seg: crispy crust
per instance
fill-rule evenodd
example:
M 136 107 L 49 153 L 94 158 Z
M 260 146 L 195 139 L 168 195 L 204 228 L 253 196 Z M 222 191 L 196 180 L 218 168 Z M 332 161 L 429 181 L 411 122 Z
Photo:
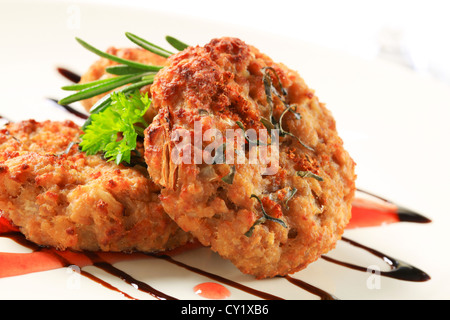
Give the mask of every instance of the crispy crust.
M 335 122 L 331 114 L 297 73 L 280 64 L 275 63 L 255 48 L 236 38 L 222 38 L 213 40 L 203 47 L 191 47 L 170 57 L 165 68 L 159 72 L 151 89 L 154 107 L 159 112 L 146 131 L 145 156 L 150 177 L 163 188 L 160 198 L 165 210 L 183 230 L 191 232 L 203 244 L 231 261 L 243 272 L 262 278 L 284 275 L 302 269 L 335 246 L 350 218 L 352 200 L 355 188 L 354 162 L 343 148 L 343 143 L 336 131 Z M 260 164 L 236 164 L 236 173 L 232 184 L 225 183 L 222 178 L 230 172 L 227 164 L 175 164 L 170 157 L 176 146 L 171 134 L 178 128 L 188 129 L 192 137 L 195 121 L 201 121 L 204 132 L 212 128 L 219 130 L 225 136 L 225 129 L 238 129 L 237 121 L 242 122 L 247 130 L 265 128 L 259 120 L 263 117 L 268 119 L 270 110 L 265 91 L 262 69 L 266 67 L 273 68 L 287 92 L 286 100 L 303 117 L 298 121 L 289 111 L 283 119 L 283 128 L 293 134 L 315 150 L 310 151 L 289 135 L 280 139 L 279 162 L 275 175 L 262 175 L 267 166 Z M 251 236 L 244 235 L 262 214 L 261 205 L 251 194 L 257 195 L 261 200 L 265 210 L 269 215 L 284 220 L 287 228 L 276 222 L 268 221 L 255 227 Z M 274 98 L 273 114 L 277 120 L 285 108 L 280 99 Z M 321 176 L 324 181 L 296 176 L 298 170 L 312 172 Z M 290 190 L 297 191 L 287 206 L 286 201 Z M 272 74 L 272 81 L 276 83 L 276 77 Z
M 137 166 L 131 168 L 105 161 L 99 156 L 88 156 L 77 151 L 77 146 L 73 146 L 69 152 L 65 153 L 71 141 L 76 141 L 81 131 L 73 122 L 38 122 L 31 120 L 8 125 L 0 134 L 0 206 L 4 216 L 13 222 L 28 239 L 40 245 L 55 247 L 59 249 L 117 251 L 160 251 L 174 248 L 189 242 L 191 237 L 180 229 L 165 213 L 158 198 L 159 188 L 149 180 L 145 168 Z
M 39 122 L 32 120 L 28 120 L 15 123 L 8 123 L 4 128 L 0 130 L 0 151 L 28 151 L 52 153 L 57 153 L 62 152 L 73 142 L 77 141 L 80 131 L 79 126 L 72 121 L 56 122 L 49 121 Z

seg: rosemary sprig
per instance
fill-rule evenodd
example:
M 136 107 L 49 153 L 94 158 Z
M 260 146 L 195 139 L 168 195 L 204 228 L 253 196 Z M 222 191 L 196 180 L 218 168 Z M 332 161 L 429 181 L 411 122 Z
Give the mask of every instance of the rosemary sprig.
M 119 65 L 111 66 L 106 68 L 106 72 L 116 77 L 98 80 L 87 83 L 70 85 L 62 87 L 63 90 L 74 91 L 79 91 L 58 101 L 59 104 L 64 105 L 94 97 L 98 95 L 110 92 L 93 106 L 90 111 L 91 115 L 101 113 L 111 105 L 111 93 L 120 92 L 127 96 L 132 92 L 146 85 L 152 84 L 156 73 L 163 68 L 163 66 L 149 65 L 130 60 L 124 59 L 100 50 L 89 44 L 82 39 L 76 38 L 77 42 L 85 48 L 99 56 L 110 60 L 119 63 Z M 130 32 L 126 32 L 125 35 L 131 41 L 144 49 L 166 58 L 173 54 L 172 52 L 154 44 Z M 180 51 L 189 46 L 179 40 L 169 36 L 165 37 L 169 43 Z M 90 115 L 81 128 L 84 130 L 92 123 L 92 119 Z M 119 90 L 117 88 L 126 86 Z
M 117 81 L 117 78 L 109 78 L 105 79 L 101 79 L 86 83 L 80 83 L 64 86 L 60 88 L 67 91 L 77 91 L 101 85 L 106 85 L 113 82 Z
M 156 66 L 144 64 L 134 61 L 121 58 L 114 55 L 109 54 L 98 49 L 89 44 L 83 40 L 79 38 L 75 38 L 83 47 L 99 56 L 121 64 L 127 65 L 134 68 L 140 69 L 146 71 L 152 71 L 156 72 L 163 68 L 162 66 Z
M 315 179 L 319 181 L 323 181 L 324 179 L 320 176 L 309 171 L 298 171 L 297 170 L 296 175 L 301 177 L 304 178 L 308 178 L 310 177 Z
M 287 131 L 283 129 L 282 124 L 282 120 L 287 111 L 291 110 L 291 108 L 290 106 L 284 110 L 281 115 L 277 126 L 280 131 L 280 136 L 284 136 L 288 135 L 294 138 L 304 147 L 309 150 L 314 151 L 314 149 L 302 142 L 301 139 L 296 136 L 290 132 Z
M 151 43 L 146 40 L 135 35 L 129 32 L 126 32 L 125 34 L 127 38 L 139 46 L 149 51 L 166 58 L 173 54 L 173 53 L 163 48 Z
M 253 234 L 254 229 L 257 225 L 265 223 L 267 220 L 279 223 L 279 224 L 285 228 L 289 228 L 288 227 L 284 221 L 278 218 L 274 218 L 268 215 L 265 210 L 261 200 L 260 200 L 258 196 L 252 194 L 250 198 L 256 198 L 258 202 L 259 202 L 261 206 L 261 210 L 263 214 L 263 216 L 256 220 L 252 226 L 250 228 L 245 234 L 245 236 L 249 237 Z
M 263 80 L 265 91 L 267 101 L 270 109 L 269 114 L 269 119 L 261 118 L 260 120 L 262 123 L 269 131 L 275 129 L 279 129 L 281 137 L 288 135 L 296 139 L 302 146 L 309 150 L 313 151 L 315 150 L 302 142 L 300 138 L 289 132 L 283 129 L 282 124 L 282 120 L 284 116 L 288 111 L 292 112 L 297 120 L 301 120 L 301 115 L 293 109 L 294 108 L 285 101 L 285 97 L 287 93 L 286 89 L 284 88 L 278 75 L 275 69 L 271 67 L 262 67 L 263 75 Z M 277 122 L 273 115 L 273 94 L 278 97 L 285 107 L 285 108 Z M 273 84 L 272 79 L 269 73 L 274 74 L 277 80 L 281 93 L 281 95 Z
M 125 65 L 113 65 L 115 66 L 106 67 L 105 71 L 113 75 L 125 75 L 137 73 L 142 72 L 142 70 Z
M 141 81 L 146 76 L 151 75 L 151 73 L 140 73 L 136 74 L 128 75 L 106 79 L 110 81 L 101 82 L 100 84 L 84 84 L 62 87 L 66 90 L 79 90 L 79 88 L 83 88 L 80 91 L 67 97 L 60 100 L 59 103 L 62 104 L 69 104 L 78 101 L 94 97 L 103 93 L 108 92 L 118 87 L 124 86 L 124 85 Z
M 247 135 L 246 132 L 246 130 L 244 126 L 241 121 L 236 121 L 236 123 L 244 133 L 244 137 L 246 141 L 250 144 L 257 145 L 269 145 L 265 143 L 260 141 L 259 139 L 257 140 L 250 140 Z
M 297 189 L 295 188 L 289 188 L 289 190 L 287 194 L 286 195 L 286 201 L 285 199 L 284 203 L 286 210 L 289 210 L 288 202 L 293 198 L 297 191 Z
M 67 146 L 65 150 L 59 153 L 56 153 L 55 156 L 60 157 L 64 155 L 70 154 L 69 153 L 70 151 L 74 145 L 77 145 L 81 142 L 77 141 L 73 141 L 71 142 L 70 142 L 68 146 Z
M 228 174 L 220 179 L 224 182 L 228 184 L 233 184 L 234 179 L 236 171 L 236 169 L 235 165 L 230 165 L 230 170 L 229 174 Z
M 166 36 L 166 40 L 171 46 L 180 51 L 181 51 L 190 46 L 186 44 L 179 40 L 175 38 L 170 36 Z

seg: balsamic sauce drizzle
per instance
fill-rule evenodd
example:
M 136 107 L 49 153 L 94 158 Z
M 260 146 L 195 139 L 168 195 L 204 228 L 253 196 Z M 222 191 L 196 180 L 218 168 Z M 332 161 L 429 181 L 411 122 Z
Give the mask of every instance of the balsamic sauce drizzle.
M 146 283 L 138 280 L 121 270 L 115 267 L 111 264 L 101 259 L 98 255 L 93 252 L 85 252 L 83 253 L 93 261 L 93 265 L 117 277 L 141 291 L 149 294 L 155 298 L 159 300 L 177 300 L 177 299 L 158 290 L 152 287 Z
M 60 67 L 58 67 L 57 70 L 62 76 L 72 82 L 77 83 L 81 80 L 81 76 L 70 70 Z
M 338 298 L 333 295 L 307 283 L 299 279 L 291 277 L 292 276 L 284 276 L 285 279 L 291 283 L 317 296 L 322 300 L 339 300 Z
M 391 265 L 391 271 L 381 271 L 380 275 L 400 280 L 416 282 L 422 282 L 430 280 L 430 276 L 421 270 L 409 264 L 351 240 L 344 237 L 340 239 L 354 246 L 367 251 Z M 114 266 L 100 257 L 95 252 L 83 252 L 93 263 L 93 265 L 118 278 L 124 281 L 128 284 L 146 293 L 159 300 L 176 300 L 178 299 L 166 294 L 135 278 Z M 148 256 L 161 259 L 195 273 L 204 276 L 265 300 L 284 300 L 283 298 L 261 291 L 254 289 L 223 277 L 180 262 L 165 254 L 153 254 L 149 253 Z M 317 296 L 322 300 L 338 300 L 338 298 L 331 294 L 299 279 L 288 276 L 278 278 L 283 278 L 292 284 Z M 8 232 L 0 235 L 2 237 L 6 237 L 36 252 L 45 249 L 25 239 L 24 235 L 19 232 Z M 100 284 L 106 288 L 116 291 L 129 299 L 137 300 L 108 283 L 81 269 L 80 274 Z M 320 256 L 325 260 L 357 271 L 368 272 L 368 268 L 341 261 L 324 255 Z M 72 264 L 63 257 L 55 250 L 48 250 L 58 258 L 65 267 L 70 267 Z
M 11 122 L 11 120 L 1 115 L 0 116 L 0 129 L 5 125 Z
M 126 298 L 132 300 L 137 300 L 137 299 L 120 290 L 116 287 L 107 282 L 80 268 L 79 270 L 80 274 L 89 279 L 97 283 L 110 290 L 115 291 L 122 295 Z M 52 254 L 60 260 L 62 264 L 66 267 L 70 267 L 74 264 L 72 264 L 60 255 L 58 254 L 56 250 L 51 250 Z
M 192 266 L 187 265 L 174 259 L 169 256 L 162 254 L 149 254 L 150 256 L 162 259 L 176 265 L 184 268 L 190 271 L 209 278 L 215 281 L 222 283 L 240 290 L 258 297 L 267 300 L 284 300 L 277 296 L 261 291 L 257 290 L 241 284 L 215 274 L 210 273 Z
M 69 261 L 60 255 L 57 250 L 52 249 L 48 250 L 44 247 L 42 247 L 32 242 L 27 240 L 23 234 L 19 232 L 13 232 L 9 232 L 1 233 L 0 237 L 8 238 L 25 247 L 35 252 L 44 251 L 51 254 L 61 262 L 64 267 L 71 267 L 73 264 Z M 110 290 L 115 291 L 127 298 L 131 300 L 138 300 L 115 287 L 109 283 L 80 268 L 79 270 L 81 275 L 101 285 Z
M 52 98 L 48 98 L 48 100 L 54 102 L 56 106 L 63 108 L 70 113 L 82 119 L 88 119 L 88 115 L 84 114 L 84 113 L 77 110 L 69 105 L 63 105 L 59 104 L 57 99 Z
M 81 76 L 74 72 L 65 68 L 59 67 L 57 67 L 57 72 L 65 78 L 74 83 L 76 83 L 80 82 L 81 78 Z M 77 110 L 69 105 L 62 105 L 58 104 L 58 99 L 48 98 L 48 100 L 55 102 L 55 104 L 63 108 L 69 112 L 82 119 L 88 119 L 88 115 L 84 114 L 84 113 Z
M 358 243 L 354 241 L 344 237 L 343 236 L 341 240 L 350 244 L 353 246 L 363 249 L 381 259 L 387 263 L 391 267 L 391 271 L 380 271 L 380 275 L 381 275 L 399 280 L 402 280 L 416 282 L 422 282 L 430 280 L 430 276 L 423 271 L 405 262 L 387 255 L 381 252 Z M 320 256 L 325 260 L 331 262 L 335 263 L 342 266 L 356 270 L 366 272 L 368 271 L 367 267 L 360 266 L 345 262 L 334 259 L 325 255 Z
M 397 208 L 397 215 L 401 223 L 402 222 L 424 223 L 430 223 L 431 221 L 430 219 L 420 214 L 402 206 L 400 206 L 396 204 L 391 201 L 386 199 L 367 191 L 358 188 L 357 191 L 366 194 L 390 204 L 394 204 Z

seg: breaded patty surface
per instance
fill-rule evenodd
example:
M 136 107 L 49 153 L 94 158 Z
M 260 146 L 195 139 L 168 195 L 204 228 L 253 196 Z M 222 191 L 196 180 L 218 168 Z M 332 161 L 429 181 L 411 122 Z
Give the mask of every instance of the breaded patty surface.
M 170 57 L 164 69 L 159 72 L 151 89 L 154 107 L 159 112 L 145 132 L 145 156 L 150 176 L 162 189 L 160 198 L 165 210 L 183 230 L 191 232 L 203 245 L 208 246 L 225 258 L 231 260 L 242 272 L 263 278 L 292 273 L 305 267 L 335 246 L 351 216 L 351 203 L 355 188 L 354 162 L 345 150 L 336 130 L 335 121 L 327 108 L 318 99 L 297 72 L 275 62 L 255 48 L 236 38 L 219 38 L 204 46 L 190 47 Z M 271 172 L 267 173 L 268 163 L 207 163 L 204 158 L 200 163 L 194 161 L 194 151 L 189 156 L 188 149 L 196 150 L 195 139 L 188 139 L 183 152 L 191 161 L 174 162 L 173 153 L 180 147 L 177 133 L 181 128 L 189 133 L 185 138 L 195 136 L 195 125 L 201 124 L 202 133 L 214 128 L 225 136 L 227 128 L 233 130 L 266 129 L 262 119 L 272 119 L 275 124 L 282 116 L 282 130 L 291 134 L 282 134 L 279 139 L 279 149 L 270 162 Z M 235 168 L 234 179 L 228 179 L 233 168 Z M 256 150 L 261 153 L 264 146 L 260 143 Z M 211 142 L 201 141 L 202 149 Z M 276 150 L 270 143 L 266 150 Z M 263 218 L 264 214 L 279 220 Z M 249 150 L 245 150 L 245 157 L 249 157 Z M 285 112 L 287 107 L 296 112 Z
M 149 180 L 145 168 L 139 166 L 127 167 L 103 160 L 101 156 L 88 156 L 78 151 L 76 144 L 69 149 L 71 142 L 77 141 L 81 131 L 73 122 L 38 122 L 31 120 L 7 125 L 0 133 L 0 207 L 5 217 L 13 222 L 29 240 L 41 245 L 55 247 L 60 249 L 116 251 L 159 251 L 175 248 L 187 242 L 192 238 L 180 229 L 165 213 L 158 198 L 159 188 Z

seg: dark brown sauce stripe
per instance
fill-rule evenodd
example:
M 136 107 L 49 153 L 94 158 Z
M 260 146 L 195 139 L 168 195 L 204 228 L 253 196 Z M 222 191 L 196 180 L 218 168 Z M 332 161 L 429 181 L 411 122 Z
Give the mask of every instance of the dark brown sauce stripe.
M 358 188 L 357 191 L 373 197 L 388 203 L 393 204 L 397 207 L 397 213 L 398 217 L 401 222 L 423 223 L 428 223 L 433 222 L 428 218 L 418 213 L 404 207 L 400 206 L 393 202 L 377 195 L 367 191 Z
M 266 300 L 284 300 L 284 299 L 274 295 L 254 289 L 233 281 L 222 277 L 197 268 L 192 266 L 187 265 L 183 263 L 173 259 L 166 255 L 155 255 L 151 254 L 150 256 L 158 258 L 163 259 L 171 263 L 184 268 L 190 271 L 209 278 L 215 281 L 222 283 L 240 290 Z
M 61 76 L 62 75 L 65 78 L 72 82 L 76 83 L 80 82 L 81 78 L 81 76 L 72 71 L 69 70 L 64 68 L 58 67 L 57 70 Z
M 284 276 L 285 279 L 291 283 L 317 296 L 322 300 L 340 300 L 328 292 L 327 292 L 303 281 L 299 279 L 293 278 L 289 276 Z
M 11 122 L 11 120 L 1 115 L 0 114 L 0 118 L 3 123 Z
M 22 233 L 15 231 L 10 231 L 12 232 L 8 232 L 0 233 L 0 237 L 7 238 L 17 243 L 18 244 L 23 246 L 33 251 L 38 251 L 42 249 L 43 248 L 34 243 L 26 239 L 24 235 Z
M 59 104 L 57 99 L 49 98 L 48 99 L 48 100 L 54 102 L 55 104 L 56 105 L 64 109 L 70 113 L 82 119 L 87 119 L 88 117 L 89 116 L 85 114 L 68 105 L 63 105 Z
M 85 271 L 81 268 L 80 269 L 80 274 L 89 279 L 97 283 L 110 290 L 115 291 L 118 293 L 131 300 L 138 300 L 131 296 L 115 287 L 109 283 L 97 277 L 90 273 Z M 58 253 L 56 250 L 51 250 L 51 253 L 60 260 L 65 267 L 69 267 L 73 265 L 73 263 L 72 263 L 60 255 Z
M 159 300 L 177 300 L 177 299 L 160 291 L 155 289 L 146 283 L 138 280 L 121 270 L 115 267 L 111 264 L 103 260 L 96 254 L 92 252 L 85 252 L 86 255 L 93 261 L 93 265 L 117 277 L 141 291 L 146 293 L 150 295 Z
M 22 233 L 16 232 L 8 232 L 0 234 L 0 237 L 8 238 L 25 247 L 35 252 L 45 250 L 45 252 L 50 253 L 60 261 L 62 266 L 69 267 L 74 264 L 69 261 L 65 258 L 59 254 L 57 250 L 45 248 L 37 245 L 26 239 Z M 127 298 L 132 300 L 136 300 L 136 299 L 101 279 L 85 271 L 80 268 L 80 274 L 89 279 L 97 283 L 110 290 L 115 291 Z
M 397 213 L 398 216 L 400 221 L 402 222 L 423 223 L 430 223 L 431 221 L 430 219 L 426 217 L 408 209 L 401 206 L 398 206 Z
M 343 237 L 342 240 L 354 246 L 362 249 L 380 258 L 384 261 L 391 267 L 391 271 L 380 271 L 380 275 L 396 279 L 401 280 L 416 282 L 422 282 L 430 280 L 430 276 L 421 270 L 407 263 L 389 256 L 376 250 L 363 245 L 356 242 L 347 238 Z M 327 261 L 352 269 L 364 272 L 368 272 L 368 268 L 337 260 L 333 258 L 323 255 L 322 258 Z
M 0 129 L 1 129 L 6 125 L 9 123 L 11 123 L 11 120 L 1 115 L 0 116 Z
M 341 239 L 353 246 L 363 249 L 381 259 L 390 265 L 392 270 L 388 271 L 380 271 L 380 275 L 401 280 L 420 282 L 430 280 L 429 275 L 417 268 L 409 264 L 351 240 L 344 237 Z M 110 263 L 105 261 L 95 253 L 84 252 L 82 255 L 87 257 L 93 265 L 121 279 L 127 283 L 140 290 L 147 293 L 156 298 L 162 300 L 176 300 L 176 298 L 172 297 L 157 290 L 145 283 L 135 279 L 121 270 L 116 268 Z M 251 288 L 222 277 L 172 259 L 170 256 L 162 254 L 147 254 L 147 256 L 163 259 L 171 263 L 184 268 L 190 271 L 230 286 L 245 292 L 267 300 L 284 300 L 277 296 Z M 63 257 L 55 250 L 41 247 L 25 239 L 24 235 L 15 230 L 8 232 L 3 232 L 0 236 L 7 237 L 20 244 L 31 249 L 36 252 L 45 249 L 45 252 L 50 252 L 57 257 L 61 261 L 60 265 L 68 267 L 77 264 L 69 261 Z M 323 300 L 339 300 L 330 294 L 301 280 L 288 276 L 283 277 L 291 283 L 319 297 Z M 81 274 L 102 285 L 107 288 L 118 292 L 129 299 L 135 299 L 110 284 L 81 269 Z M 327 261 L 355 270 L 367 272 L 368 268 L 337 260 L 324 255 L 322 258 Z
M 139 300 L 122 291 L 115 287 L 109 283 L 81 269 L 80 272 L 80 274 L 89 279 L 101 285 L 107 289 L 114 291 L 122 295 L 126 298 L 132 300 Z

